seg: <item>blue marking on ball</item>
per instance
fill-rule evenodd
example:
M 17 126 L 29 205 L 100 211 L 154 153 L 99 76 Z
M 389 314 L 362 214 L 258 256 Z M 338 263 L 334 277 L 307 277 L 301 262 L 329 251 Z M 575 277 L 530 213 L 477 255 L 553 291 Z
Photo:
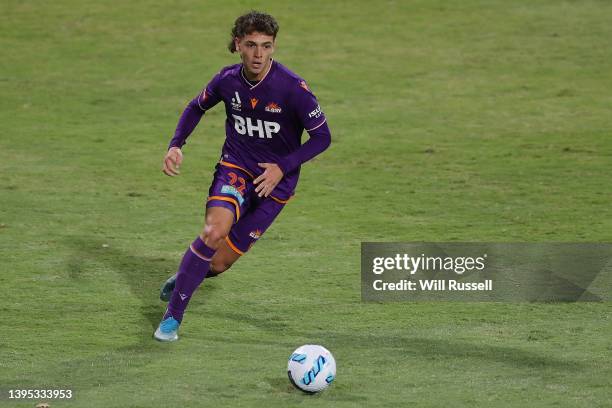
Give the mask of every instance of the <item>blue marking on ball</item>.
M 312 383 L 320 372 L 326 362 L 325 358 L 323 356 L 319 356 L 315 362 L 314 362 L 313 366 L 310 370 L 305 373 L 301 381 L 304 385 L 308 385 Z
M 297 362 L 303 365 L 307 357 L 306 354 L 294 353 L 293 353 L 290 358 L 290 360 Z

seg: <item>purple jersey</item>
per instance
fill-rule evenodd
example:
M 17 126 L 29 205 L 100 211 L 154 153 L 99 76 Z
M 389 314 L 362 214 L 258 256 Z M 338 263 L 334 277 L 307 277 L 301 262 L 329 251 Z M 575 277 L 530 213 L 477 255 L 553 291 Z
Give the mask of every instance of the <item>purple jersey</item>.
M 198 106 L 204 111 L 210 109 L 220 102 L 224 101 L 227 118 L 226 123 L 226 139 L 222 151 L 222 161 L 243 168 L 256 177 L 264 171 L 257 163 L 280 163 L 301 146 L 301 137 L 304 130 L 312 131 L 322 126 L 327 121 L 315 97 L 306 84 L 304 80 L 276 61 L 272 61 L 269 71 L 262 80 L 254 84 L 250 82 L 243 76 L 241 64 L 225 67 L 215 76 L 197 98 Z M 288 199 L 294 192 L 299 176 L 300 166 L 298 165 L 286 173 L 274 190 L 273 195 L 283 200 Z M 180 147 L 183 143 L 174 143 Z

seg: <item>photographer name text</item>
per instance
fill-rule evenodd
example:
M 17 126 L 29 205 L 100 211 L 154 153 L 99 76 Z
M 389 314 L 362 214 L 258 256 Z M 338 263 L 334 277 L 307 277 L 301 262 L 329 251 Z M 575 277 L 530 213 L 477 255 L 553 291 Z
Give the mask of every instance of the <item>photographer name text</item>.
M 396 282 L 385 282 L 382 280 L 375 280 L 372 285 L 374 290 L 379 291 L 489 291 L 493 290 L 493 284 L 492 280 L 488 279 L 482 282 L 463 282 L 455 280 L 426 280 L 420 279 L 417 281 L 413 281 L 404 279 Z

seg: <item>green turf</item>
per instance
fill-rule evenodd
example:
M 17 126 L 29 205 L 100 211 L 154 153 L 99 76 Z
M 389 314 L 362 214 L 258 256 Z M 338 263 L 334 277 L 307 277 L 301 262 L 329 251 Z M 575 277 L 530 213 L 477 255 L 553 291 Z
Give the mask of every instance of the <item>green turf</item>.
M 27 1 L 3 0 L 0 9 L 0 275 L 2 326 L 0 333 L 0 407 L 33 407 L 34 401 L 17 402 L 6 399 L 7 388 L 72 388 L 76 396 L 72 402 L 51 401 L 51 407 L 252 406 L 408 406 L 431 407 L 551 406 L 609 407 L 612 345 L 611 304 L 493 304 L 419 303 L 365 304 L 360 302 L 359 250 L 361 241 L 610 241 L 612 217 L 609 173 L 612 168 L 612 74 L 612 4 L 606 1 L 501 1 L 269 2 Z M 181 254 L 202 226 L 202 205 L 223 138 L 223 109 L 218 107 L 207 115 L 188 143 L 181 177 L 172 179 L 161 175 L 161 159 L 182 108 L 221 67 L 238 61 L 225 48 L 233 18 L 254 6 L 275 14 L 281 25 L 276 58 L 306 78 L 322 104 L 333 133 L 333 148 L 304 168 L 297 196 L 259 243 L 223 277 L 207 281 L 189 306 L 178 344 L 158 344 L 150 338 L 164 307 L 157 299 L 158 286 L 177 267 Z M 338 359 L 337 382 L 322 395 L 305 396 L 290 387 L 285 374 L 287 357 L 299 345 L 312 342 L 326 345 Z

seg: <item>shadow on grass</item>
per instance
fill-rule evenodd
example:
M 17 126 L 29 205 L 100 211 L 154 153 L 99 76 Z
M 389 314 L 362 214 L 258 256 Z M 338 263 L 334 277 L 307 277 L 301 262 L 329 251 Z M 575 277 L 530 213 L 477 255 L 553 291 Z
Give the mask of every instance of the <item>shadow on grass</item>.
M 126 372 L 136 372 L 140 369 L 145 370 L 154 362 L 170 368 L 173 364 L 173 356 L 181 350 L 180 344 L 166 344 L 155 341 L 151 335 L 157 326 L 165 306 L 159 299 L 159 290 L 161 285 L 175 269 L 181 259 L 168 259 L 157 257 L 148 257 L 131 253 L 126 249 L 120 249 L 106 246 L 103 241 L 85 237 L 75 236 L 64 242 L 66 246 L 73 249 L 73 254 L 66 263 L 70 278 L 75 281 L 91 279 L 95 272 L 89 265 L 102 266 L 102 270 L 112 272 L 112 276 L 103 279 L 115 279 L 128 288 L 130 295 L 139 301 L 140 305 L 128 314 L 139 314 L 143 319 L 134 319 L 139 328 L 136 341 L 131 345 L 103 350 L 94 356 L 70 359 L 56 364 L 21 370 L 16 377 L 4 382 L 1 386 L 11 388 L 19 388 L 27 385 L 36 388 L 73 388 L 69 381 L 80 383 L 82 388 L 74 390 L 75 394 L 92 389 L 126 382 Z M 99 332 L 100 336 L 118 336 L 115 332 Z M 115 294 L 100 293 L 96 296 L 114 298 Z M 111 289 L 114 285 L 100 285 Z M 47 379 L 48 383 L 41 383 L 41 379 Z M 213 284 L 207 290 L 215 290 Z M 116 307 L 126 307 L 120 304 Z
M 558 370 L 581 370 L 585 368 L 582 363 L 561 358 L 556 356 L 544 355 L 520 348 L 502 345 L 473 343 L 461 340 L 434 338 L 427 338 L 404 335 L 393 335 L 388 333 L 376 334 L 340 331 L 319 333 L 293 330 L 281 323 L 247 314 L 220 312 L 215 315 L 244 324 L 255 326 L 269 334 L 256 339 L 234 339 L 240 343 L 265 344 L 296 343 L 296 338 L 303 343 L 312 342 L 314 335 L 318 340 L 342 349 L 365 349 L 371 352 L 374 348 L 384 355 L 391 353 L 409 358 L 415 358 L 429 360 L 468 359 L 482 362 L 499 363 L 518 368 L 550 368 Z M 224 342 L 232 342 L 232 338 L 225 338 Z
M 334 402 L 332 401 L 358 404 L 355 406 L 367 406 L 369 398 L 363 395 L 360 395 L 350 392 L 346 384 L 338 383 L 334 383 L 332 386 L 333 392 L 326 391 L 315 394 L 308 394 L 301 391 L 291 385 L 286 375 L 285 376 L 269 377 L 265 379 L 274 393 L 280 396 L 287 396 L 292 395 L 304 398 L 304 402 L 321 399 L 327 402 Z
M 168 259 L 161 257 L 147 257 L 128 252 L 128 248 L 119 248 L 106 246 L 103 241 L 94 239 L 90 237 L 74 237 L 66 243 L 76 251 L 66 264 L 71 278 L 76 280 L 82 278 L 85 272 L 82 267 L 84 259 L 104 265 L 106 269 L 112 270 L 117 279 L 126 284 L 131 294 L 141 302 L 140 313 L 149 324 L 143 328 L 143 334 L 148 342 L 150 336 L 150 332 L 157 327 L 165 306 L 159 301 L 159 291 L 164 281 L 176 271 L 180 259 Z M 210 291 L 216 290 L 213 284 L 205 290 Z M 197 296 L 192 302 L 198 303 Z M 105 296 L 102 292 L 99 296 Z
M 206 335 L 204 339 L 185 339 L 177 344 L 165 344 L 152 341 L 150 330 L 142 337 L 139 343 L 106 351 L 91 357 L 74 359 L 48 367 L 40 368 L 34 372 L 24 372 L 20 378 L 13 378 L 5 387 L 31 386 L 50 387 L 66 386 L 71 384 L 30 384 L 42 378 L 68 381 L 78 379 L 79 388 L 75 391 L 84 392 L 124 383 L 126 379 L 133 378 L 134 384 L 139 384 L 138 372 L 148 378 L 150 370 L 158 370 L 175 366 L 174 356 L 194 351 L 192 345 L 200 341 L 209 345 L 216 343 L 229 347 L 237 347 L 270 345 L 276 347 L 285 346 L 288 351 L 299 344 L 315 341 L 332 346 L 332 351 L 339 350 L 336 356 L 348 353 L 362 355 L 362 363 L 384 365 L 391 355 L 410 366 L 413 361 L 428 362 L 443 369 L 448 361 L 454 361 L 469 368 L 499 363 L 523 372 L 530 370 L 555 370 L 567 374 L 579 374 L 590 368 L 581 363 L 510 346 L 476 343 L 448 338 L 429 338 L 389 333 L 360 333 L 348 327 L 328 332 L 320 332 L 293 328 L 272 318 L 259 317 L 233 311 L 215 313 L 218 318 L 228 320 L 228 326 L 249 325 L 260 329 L 257 335 L 224 335 L 218 330 Z M 291 387 L 283 375 L 265 378 L 272 391 L 272 395 L 285 396 L 302 394 Z M 359 403 L 368 400 L 362 395 L 346 392 L 338 392 L 328 397 L 338 401 Z M 158 312 L 157 307 L 143 306 L 140 313 L 157 318 Z M 335 384 L 335 388 L 342 390 L 344 384 Z

